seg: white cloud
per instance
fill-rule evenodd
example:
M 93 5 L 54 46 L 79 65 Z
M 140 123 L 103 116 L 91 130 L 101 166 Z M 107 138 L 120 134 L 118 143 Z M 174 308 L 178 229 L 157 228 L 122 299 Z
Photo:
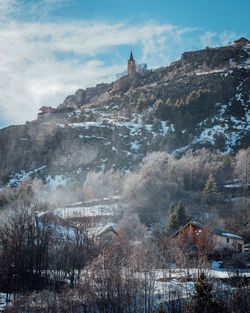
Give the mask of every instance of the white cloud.
M 237 32 L 230 32 L 224 31 L 220 33 L 219 33 L 207 31 L 205 33 L 200 36 L 200 41 L 202 45 L 203 49 L 204 48 L 207 46 L 213 47 L 216 46 L 222 45 L 224 46 L 233 43 L 233 41 L 241 37 L 241 35 L 236 33 Z
M 12 8 L 13 4 L 14 4 L 15 0 L 0 0 L 0 6 L 1 12 L 8 10 L 11 8 Z
M 225 31 L 220 34 L 219 35 L 220 42 L 224 45 L 227 45 L 237 39 L 241 37 L 234 32 L 227 32 Z
M 58 106 L 66 96 L 80 88 L 90 87 L 107 79 L 114 79 L 115 74 L 125 70 L 127 61 L 118 54 L 114 59 L 110 58 L 115 48 L 121 49 L 136 46 L 141 52 L 141 56 L 136 56 L 138 63 L 147 62 L 150 67 L 163 66 L 174 60 L 193 43 L 197 41 L 194 29 L 184 28 L 166 24 L 160 24 L 153 21 L 140 25 L 129 25 L 125 23 L 113 24 L 107 22 L 85 21 L 80 21 L 60 23 L 50 23 L 45 21 L 25 22 L 16 18 L 10 18 L 10 14 L 14 0 L 0 0 L 0 6 L 5 14 L 5 18 L 0 21 L 0 119 L 9 123 L 22 123 L 26 120 L 35 119 L 39 108 L 43 105 Z M 38 1 L 38 7 L 42 5 L 44 13 L 53 5 L 61 5 L 65 0 L 47 0 L 43 2 Z M 213 36 L 206 33 L 202 39 L 202 44 L 207 45 Z M 34 4 L 29 10 L 33 13 L 38 9 Z M 193 39 L 187 39 L 192 33 Z M 221 41 L 226 36 L 222 34 Z M 15 10 L 21 10 L 18 6 Z
M 12 20 L 1 24 L 0 31 L 0 43 L 2 48 L 0 52 L 0 83 L 1 87 L 0 104 L 2 119 L 12 123 L 21 123 L 26 120 L 35 118 L 39 107 L 43 105 L 57 106 L 68 94 L 74 92 L 77 88 L 91 86 L 104 80 L 106 76 L 113 77 L 117 73 L 125 70 L 127 60 L 123 60 L 116 64 L 100 62 L 100 53 L 112 53 L 112 48 L 127 45 L 141 44 L 143 51 L 142 61 L 150 59 L 154 65 L 154 58 L 158 63 L 162 62 L 165 40 L 160 37 L 165 34 L 174 35 L 176 27 L 169 25 L 161 25 L 151 22 L 145 25 L 133 26 L 128 27 L 124 24 L 111 24 L 103 22 L 83 22 L 59 24 L 55 23 L 26 23 Z
M 217 35 L 215 32 L 206 31 L 201 37 L 200 35 L 200 40 L 203 48 L 205 48 L 207 46 L 211 47 L 215 45 L 216 44 L 215 42 Z
M 13 8 L 13 4 L 14 5 L 16 1 L 14 0 L 0 0 L 0 12 L 1 12 L 0 16 L 0 20 L 4 18 L 5 18 L 5 16 L 11 12 L 12 12 Z

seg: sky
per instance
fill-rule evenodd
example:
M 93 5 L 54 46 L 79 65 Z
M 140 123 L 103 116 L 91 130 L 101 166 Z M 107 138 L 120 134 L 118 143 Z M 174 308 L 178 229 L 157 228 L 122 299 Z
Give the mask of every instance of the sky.
M 128 60 L 131 48 L 137 64 L 146 63 L 152 69 L 168 65 L 172 62 L 178 60 L 183 52 L 211 47 L 226 45 L 242 36 L 250 38 L 250 0 L 209 0 L 156 0 L 152 1 L 144 0 L 44 0 L 0 0 L 0 128 L 13 124 L 22 124 L 26 121 L 35 119 L 39 109 L 43 105 L 57 107 L 70 94 L 74 94 L 77 89 L 95 86 L 97 83 L 114 81 L 118 74 L 126 70 Z

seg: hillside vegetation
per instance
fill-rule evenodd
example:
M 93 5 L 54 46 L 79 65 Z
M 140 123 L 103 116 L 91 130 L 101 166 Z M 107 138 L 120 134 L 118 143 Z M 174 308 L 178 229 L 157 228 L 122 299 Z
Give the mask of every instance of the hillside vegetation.
M 166 67 L 127 75 L 110 84 L 101 84 L 85 90 L 79 89 L 55 109 L 48 108 L 39 114 L 37 119 L 18 126 L 14 125 L 0 130 L 0 311 L 11 313 L 51 312 L 94 313 L 144 312 L 149 313 L 212 312 L 239 313 L 249 311 L 249 253 L 237 253 L 229 243 L 229 239 L 250 242 L 249 217 L 250 156 L 249 137 L 249 91 L 250 87 L 249 64 L 249 46 L 229 46 L 184 53 L 180 60 Z M 223 229 L 225 245 L 217 249 L 211 232 L 197 233 L 198 243 L 193 241 L 190 233 L 179 240 L 170 237 L 192 219 L 198 220 L 205 225 L 203 229 Z

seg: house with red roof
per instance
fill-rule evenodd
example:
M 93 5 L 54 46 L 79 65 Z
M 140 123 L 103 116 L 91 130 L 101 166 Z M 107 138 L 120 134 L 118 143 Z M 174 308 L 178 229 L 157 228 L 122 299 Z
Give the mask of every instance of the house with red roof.
M 43 106 L 39 109 L 40 113 L 39 111 L 38 115 L 42 115 L 48 113 L 52 113 L 56 110 L 50 107 L 44 106 Z
M 250 44 L 250 41 L 246 38 L 243 37 L 239 38 L 240 39 L 234 41 L 235 45 L 241 46 L 242 45 Z

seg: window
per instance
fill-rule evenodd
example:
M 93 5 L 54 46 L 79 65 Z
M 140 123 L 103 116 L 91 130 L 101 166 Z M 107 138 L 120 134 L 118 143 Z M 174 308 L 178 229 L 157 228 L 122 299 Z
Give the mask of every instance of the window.
M 229 243 L 229 238 L 227 238 L 227 243 Z

